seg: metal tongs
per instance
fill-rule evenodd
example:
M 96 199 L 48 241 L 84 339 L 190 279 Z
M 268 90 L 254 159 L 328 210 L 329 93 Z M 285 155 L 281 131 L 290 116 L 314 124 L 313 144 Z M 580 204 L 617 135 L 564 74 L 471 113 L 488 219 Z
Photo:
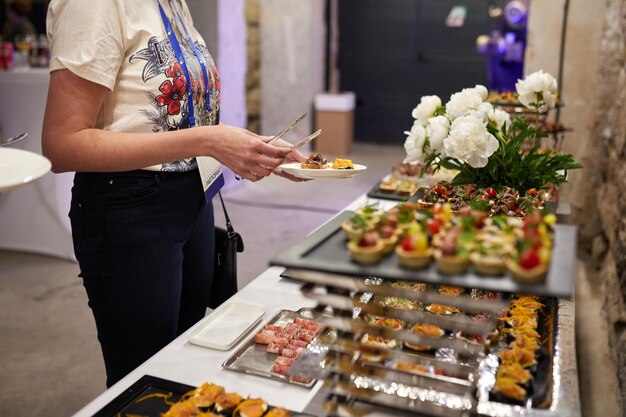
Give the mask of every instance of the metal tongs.
M 270 141 L 267 142 L 267 144 L 272 144 L 283 137 L 290 131 L 301 121 L 308 116 L 308 112 L 305 112 L 297 118 L 288 126 L 277 135 L 273 137 Z
M 272 144 L 283 137 L 297 125 L 301 121 L 308 116 L 308 112 L 305 112 L 297 118 L 289 125 L 278 134 L 268 141 L 267 144 Z M 319 129 L 319 130 L 315 132 L 301 140 L 290 148 L 291 152 L 292 151 L 296 150 L 318 137 L 321 133 L 323 129 Z
M 292 152 L 293 151 L 296 150 L 308 143 L 316 138 L 322 133 L 322 129 L 317 130 L 317 131 L 306 137 L 294 145 L 290 148 Z

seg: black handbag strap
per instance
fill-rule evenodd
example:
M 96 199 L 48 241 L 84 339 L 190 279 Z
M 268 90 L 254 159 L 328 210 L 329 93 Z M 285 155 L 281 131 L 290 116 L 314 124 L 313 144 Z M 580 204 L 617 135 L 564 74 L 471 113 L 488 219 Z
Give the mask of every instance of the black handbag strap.
M 226 222 L 227 231 L 228 233 L 228 237 L 231 238 L 235 235 L 235 231 L 230 220 L 229 216 L 227 211 L 220 191 L 218 191 L 218 195 L 223 209 Z

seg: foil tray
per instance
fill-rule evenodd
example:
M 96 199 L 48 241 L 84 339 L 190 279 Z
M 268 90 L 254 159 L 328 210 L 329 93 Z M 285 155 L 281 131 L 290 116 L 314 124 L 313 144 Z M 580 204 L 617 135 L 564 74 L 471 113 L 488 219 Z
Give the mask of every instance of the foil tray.
M 266 352 L 266 345 L 259 345 L 255 343 L 254 339 L 257 333 L 256 331 L 241 345 L 239 349 L 232 354 L 222 365 L 223 368 L 230 370 L 263 377 L 303 387 L 310 388 L 318 381 L 313 379 L 306 383 L 293 380 L 283 375 L 271 371 L 273 365 L 275 360 L 279 355 Z M 297 312 L 289 310 L 280 310 L 267 322 L 263 325 L 284 325 L 296 318 L 302 318 L 311 319 L 311 314 L 305 315 L 303 309 Z
M 476 412 L 471 415 L 513 417 L 519 416 L 532 417 L 581 417 L 581 408 L 578 387 L 578 381 L 576 360 L 574 327 L 575 305 L 573 301 L 562 299 L 556 299 L 557 321 L 551 371 L 551 397 L 548 401 L 550 405 L 543 409 L 509 405 L 480 398 L 476 404 Z M 324 407 L 331 405 L 334 399 L 330 394 L 329 388 L 324 387 L 312 400 L 304 411 L 318 416 L 365 417 L 393 417 L 407 414 L 407 404 L 411 405 L 405 397 L 396 399 L 401 410 L 381 407 L 366 400 L 347 403 L 335 403 L 334 411 L 328 412 Z M 421 413 L 416 407 L 414 412 L 409 415 L 459 415 L 458 410 L 428 409 Z M 390 404 L 385 404 L 394 407 L 393 398 Z M 372 401 L 379 401 L 377 397 Z

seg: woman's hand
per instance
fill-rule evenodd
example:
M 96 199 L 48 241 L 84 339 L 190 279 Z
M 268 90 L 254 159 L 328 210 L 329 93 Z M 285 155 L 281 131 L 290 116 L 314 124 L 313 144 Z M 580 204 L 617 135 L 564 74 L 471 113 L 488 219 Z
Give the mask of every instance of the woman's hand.
M 211 127 L 219 138 L 219 143 L 212 152 L 213 157 L 229 168 L 239 176 L 253 182 L 257 181 L 269 175 L 293 153 L 286 147 L 265 144 L 266 138 L 255 134 L 245 129 L 221 124 Z
M 287 155 L 282 163 L 301 162 L 305 161 L 308 158 L 298 150 L 294 150 Z M 305 179 L 294 176 L 286 172 L 279 168 L 275 168 L 273 172 L 274 174 L 290 180 L 296 182 L 300 182 L 309 181 L 309 179 Z M 281 139 L 280 139 L 273 144 L 273 145 L 285 148 L 291 148 L 292 144 Z M 272 139 L 272 137 L 263 137 L 262 140 L 266 142 Z

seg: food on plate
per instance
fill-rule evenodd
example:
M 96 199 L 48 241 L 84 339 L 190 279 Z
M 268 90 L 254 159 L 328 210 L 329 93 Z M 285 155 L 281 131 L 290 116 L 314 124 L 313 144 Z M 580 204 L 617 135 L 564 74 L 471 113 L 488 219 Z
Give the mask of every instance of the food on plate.
M 233 417 L 262 417 L 268 409 L 268 404 L 265 400 L 261 399 L 246 399 L 238 405 L 233 414 Z
M 427 324 L 423 324 L 417 323 L 411 327 L 411 331 L 419 335 L 435 338 L 440 338 L 445 334 L 444 330 L 436 326 Z M 432 349 L 427 345 L 417 344 L 406 342 L 404 342 L 404 346 L 411 349 L 419 351 L 424 351 Z
M 458 296 L 464 293 L 465 289 L 461 287 L 446 285 L 440 285 L 439 289 L 439 293 L 442 295 L 453 296 Z
M 351 254 L 353 260 L 358 263 L 366 265 L 378 263 L 383 255 L 384 245 L 377 232 L 373 231 L 364 233 L 360 238 L 352 240 L 348 243 L 347 247 Z
M 428 238 L 424 232 L 417 231 L 406 236 L 396 248 L 396 253 L 399 259 L 399 263 L 403 266 L 410 268 L 414 268 L 418 269 L 427 267 L 430 263 L 432 256 L 432 249 L 429 247 Z
M 243 397 L 237 393 L 223 393 L 219 395 L 215 402 L 215 411 L 219 413 L 223 413 L 229 411 L 227 410 L 232 410 L 243 401 Z
M 301 163 L 301 169 L 323 169 L 328 167 L 328 162 L 322 155 L 318 153 L 319 154 L 310 154 L 307 160 Z
M 352 161 L 348 159 L 344 159 L 336 158 L 332 165 L 333 170 L 334 169 L 354 169 L 354 165 Z

